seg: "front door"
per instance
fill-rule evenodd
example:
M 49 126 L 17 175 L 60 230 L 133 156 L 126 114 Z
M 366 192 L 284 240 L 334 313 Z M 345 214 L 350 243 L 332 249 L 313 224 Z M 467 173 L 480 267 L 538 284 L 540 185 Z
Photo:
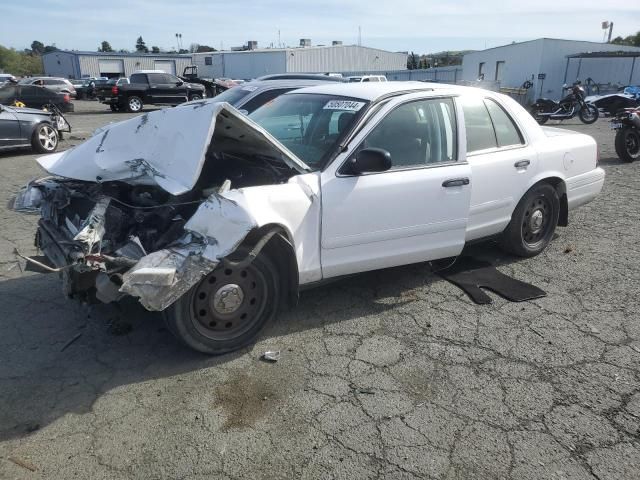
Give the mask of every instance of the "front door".
M 373 127 L 364 130 L 351 141 L 349 150 L 337 159 L 322 175 L 322 215 L 321 257 L 323 278 L 458 255 L 464 246 L 471 191 L 471 170 L 468 164 L 458 161 L 458 139 L 454 101 L 450 98 L 417 98 L 403 103 L 396 101 L 386 107 L 369 122 Z M 386 149 L 391 155 L 392 168 L 388 171 L 357 176 L 346 174 L 343 164 L 362 149 L 371 147 Z
M 21 140 L 20 125 L 15 114 L 6 107 L 0 106 L 0 148 L 10 146 L 20 145 L 25 142 Z

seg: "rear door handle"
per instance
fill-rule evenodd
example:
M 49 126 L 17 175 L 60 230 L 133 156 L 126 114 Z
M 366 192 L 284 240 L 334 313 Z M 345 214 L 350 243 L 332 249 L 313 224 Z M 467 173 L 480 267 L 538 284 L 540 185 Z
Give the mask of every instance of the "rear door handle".
M 530 165 L 530 161 L 528 160 L 523 160 L 515 162 L 514 167 L 518 169 L 521 168 L 525 168 L 529 166 Z
M 451 179 L 447 180 L 442 183 L 442 186 L 446 188 L 462 186 L 467 185 L 470 183 L 469 178 L 459 178 L 455 179 Z

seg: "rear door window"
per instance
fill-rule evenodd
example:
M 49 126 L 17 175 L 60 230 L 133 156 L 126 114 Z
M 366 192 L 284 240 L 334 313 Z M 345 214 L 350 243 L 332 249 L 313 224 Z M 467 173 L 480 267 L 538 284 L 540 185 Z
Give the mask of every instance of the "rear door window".
M 132 74 L 130 78 L 130 82 L 133 83 L 144 84 L 148 83 L 146 74 Z
M 500 105 L 498 105 L 493 99 L 485 99 L 485 104 L 489 112 L 494 128 L 498 147 L 503 147 L 523 144 L 524 142 L 522 135 L 513 121 Z
M 497 147 L 497 141 L 491 118 L 482 98 L 474 96 L 467 96 L 460 99 L 462 107 L 466 132 L 466 137 L 467 153 L 471 153 Z

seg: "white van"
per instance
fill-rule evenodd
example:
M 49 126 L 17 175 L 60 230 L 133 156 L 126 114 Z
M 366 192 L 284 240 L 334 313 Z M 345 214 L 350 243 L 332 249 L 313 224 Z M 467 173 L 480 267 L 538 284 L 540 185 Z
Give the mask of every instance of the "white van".
M 363 75 L 361 76 L 351 76 L 347 77 L 348 81 L 351 82 L 387 82 L 387 80 L 386 76 L 382 75 Z

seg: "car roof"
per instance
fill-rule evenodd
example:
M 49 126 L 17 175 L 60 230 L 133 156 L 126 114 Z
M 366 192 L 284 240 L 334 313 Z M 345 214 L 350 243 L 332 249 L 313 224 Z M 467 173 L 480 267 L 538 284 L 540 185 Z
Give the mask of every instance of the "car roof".
M 446 84 L 409 81 L 389 81 L 391 82 L 337 83 L 323 83 L 297 91 L 295 93 L 308 93 L 332 95 L 359 98 L 372 101 L 384 96 L 403 93 L 422 91 L 434 91 L 440 93 L 461 93 L 467 91 L 468 87 L 464 87 Z
M 263 76 L 254 80 L 262 81 L 271 80 L 317 80 L 327 82 L 334 82 L 338 83 L 346 81 L 344 77 L 340 76 L 340 77 L 321 74 L 287 73 L 283 74 L 272 74 Z
M 339 84 L 343 84 L 340 82 L 333 82 L 320 79 L 279 79 L 277 80 L 256 80 L 244 83 L 233 88 L 247 89 L 247 87 L 256 87 L 256 90 L 260 89 L 261 90 L 276 88 L 301 88 L 328 84 L 332 85 Z

